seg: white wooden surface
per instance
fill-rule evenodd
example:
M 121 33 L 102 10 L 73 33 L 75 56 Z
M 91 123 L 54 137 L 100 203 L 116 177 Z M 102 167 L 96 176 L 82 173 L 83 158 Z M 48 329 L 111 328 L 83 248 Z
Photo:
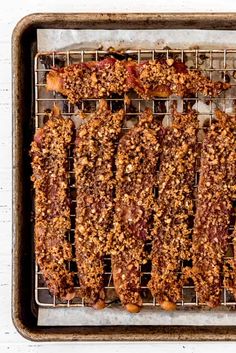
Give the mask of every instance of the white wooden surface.
M 0 7 L 0 159 L 0 235 L 1 239 L 0 252 L 0 353 L 11 352 L 27 353 L 46 352 L 56 353 L 68 352 L 112 352 L 142 352 L 147 350 L 151 352 L 177 353 L 182 352 L 190 353 L 201 352 L 224 352 L 231 353 L 236 352 L 236 342 L 219 343 L 213 342 L 200 343 L 196 342 L 184 342 L 130 343 L 63 343 L 36 343 L 27 341 L 17 333 L 11 321 L 11 303 L 10 299 L 11 287 L 11 225 L 12 221 L 11 214 L 11 171 L 12 167 L 11 152 L 12 145 L 11 134 L 12 130 L 11 117 L 11 37 L 12 31 L 17 22 L 25 15 L 36 12 L 171 12 L 236 12 L 236 0 L 225 1 L 209 0 L 176 0 L 172 1 L 154 0 L 119 0 L 115 1 L 97 0 L 82 0 L 78 1 L 72 0 L 37 0 L 33 1 L 27 0 L 0 0 Z

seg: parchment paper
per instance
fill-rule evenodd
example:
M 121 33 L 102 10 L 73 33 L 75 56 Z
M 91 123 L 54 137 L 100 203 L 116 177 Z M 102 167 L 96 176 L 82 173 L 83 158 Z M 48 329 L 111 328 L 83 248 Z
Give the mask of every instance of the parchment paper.
M 111 47 L 117 49 L 161 49 L 167 46 L 173 49 L 177 48 L 184 49 L 194 48 L 209 49 L 215 49 L 224 47 L 226 49 L 235 48 L 236 44 L 236 38 L 235 31 L 199 30 L 114 30 L 54 30 L 40 29 L 38 32 L 38 50 L 43 51 L 82 49 L 97 49 L 102 48 L 105 50 Z
M 76 308 L 70 307 L 72 308 L 39 308 L 38 324 L 45 326 L 94 326 L 101 325 L 105 326 L 114 325 L 162 325 L 166 326 L 170 325 L 209 326 L 217 326 L 221 325 L 228 326 L 236 325 L 236 312 L 228 312 L 226 313 L 219 310 L 211 311 L 188 311 L 180 310 L 172 312 L 166 312 L 153 307 L 145 307 L 137 314 L 130 314 L 120 307 L 108 308 L 98 311 L 87 307 Z

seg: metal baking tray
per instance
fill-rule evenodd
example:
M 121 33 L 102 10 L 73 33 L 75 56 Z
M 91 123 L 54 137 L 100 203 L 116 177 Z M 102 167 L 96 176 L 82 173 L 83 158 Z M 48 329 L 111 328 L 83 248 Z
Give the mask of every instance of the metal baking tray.
M 48 295 L 47 289 L 40 280 L 40 273 L 34 265 L 33 248 L 33 233 L 31 217 L 32 205 L 30 194 L 30 161 L 28 155 L 29 147 L 34 129 L 41 124 L 44 113 L 41 109 L 44 100 L 50 105 L 50 101 L 55 101 L 55 97 L 41 97 L 41 89 L 44 85 L 43 79 L 45 71 L 39 62 L 45 57 L 51 57 L 52 63 L 61 56 L 68 65 L 74 56 L 83 61 L 84 57 L 97 59 L 100 55 L 104 55 L 103 51 L 81 51 L 53 53 L 37 53 L 37 41 L 36 30 L 42 28 L 97 29 L 210 29 L 224 30 L 236 28 L 236 15 L 232 14 L 144 14 L 108 14 L 104 15 L 92 14 L 36 14 L 25 17 L 15 28 L 13 36 L 13 155 L 14 162 L 13 199 L 13 263 L 12 310 L 13 322 L 21 334 L 32 340 L 175 340 L 214 339 L 236 339 L 236 326 L 154 326 L 129 326 L 125 325 L 115 326 L 91 326 L 43 327 L 37 326 L 38 307 L 43 306 L 47 307 L 80 306 L 84 304 L 79 301 L 74 303 L 60 303 L 54 298 Z M 219 49 L 215 50 L 165 50 L 147 50 L 132 51 L 130 55 L 137 56 L 137 60 L 154 58 L 156 54 L 168 56 L 173 54 L 183 60 L 185 55 L 190 55 L 197 69 L 199 65 L 199 58 L 208 55 L 208 65 L 203 69 L 210 74 L 215 73 L 224 75 L 220 79 L 226 79 L 226 73 L 233 70 L 231 57 L 235 55 L 236 50 Z M 198 306 L 198 302 L 191 285 L 184 288 L 182 301 L 177 304 L 184 309 Z M 222 307 L 234 307 L 236 303 L 223 287 L 222 292 Z M 111 275 L 108 268 L 106 290 L 113 290 Z M 212 70 L 212 60 L 215 56 L 223 66 Z M 143 292 L 147 291 L 145 279 L 149 274 L 147 270 L 143 275 Z M 145 306 L 155 306 L 155 302 L 148 296 Z M 71 107 L 68 105 L 66 115 L 72 115 Z M 155 102 L 152 102 L 153 111 L 158 114 L 155 110 Z M 211 103 L 209 115 L 213 115 Z M 138 101 L 139 110 L 142 102 Z

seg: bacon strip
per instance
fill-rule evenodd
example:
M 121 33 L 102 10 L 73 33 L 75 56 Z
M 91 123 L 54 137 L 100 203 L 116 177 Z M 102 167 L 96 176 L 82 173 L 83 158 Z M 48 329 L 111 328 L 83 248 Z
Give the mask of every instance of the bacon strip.
M 190 216 L 193 216 L 193 192 L 196 156 L 197 135 L 198 127 L 197 113 L 194 111 L 190 111 L 186 114 L 181 114 L 174 110 L 172 115 L 173 121 L 171 126 L 166 128 L 166 132 L 163 143 L 163 152 L 161 160 L 160 171 L 158 183 L 159 191 L 158 199 L 155 207 L 152 252 L 151 253 L 152 264 L 151 279 L 148 285 L 154 298 L 161 304 L 162 308 L 169 310 L 175 309 L 175 303 L 181 298 L 184 281 L 183 273 L 181 273 L 181 261 L 190 259 L 190 243 L 191 231 L 189 225 Z
M 68 195 L 68 164 L 67 160 L 69 147 L 72 139 L 73 129 L 73 123 L 70 119 L 66 119 L 61 116 L 58 109 L 55 107 L 49 119 L 43 128 L 37 130 L 31 146 L 31 150 L 33 174 L 32 179 L 35 190 L 35 246 L 36 260 L 39 267 L 51 293 L 59 298 L 68 300 L 73 298 L 75 294 L 73 279 L 73 274 L 68 271 L 66 263 L 72 259 L 72 251 L 70 242 L 67 239 L 67 234 L 70 230 L 71 226 L 70 219 L 70 205 Z
M 224 279 L 223 283 L 225 288 L 234 295 L 235 301 L 236 299 L 236 222 L 235 224 L 233 234 L 232 233 L 233 250 L 230 257 L 225 259 L 224 264 L 223 271 Z
M 105 305 L 105 297 L 103 279 L 104 273 L 103 262 L 103 258 L 106 253 L 109 235 L 113 221 L 113 195 L 115 182 L 113 168 L 114 164 L 115 144 L 119 136 L 124 116 L 124 110 L 114 113 L 109 110 L 105 101 L 101 101 L 99 108 L 94 114 L 92 114 L 89 120 L 78 129 L 74 156 L 75 160 L 74 165 L 76 181 L 77 195 L 76 222 L 75 237 L 76 257 L 80 286 L 80 293 L 87 304 L 92 306 L 97 309 L 102 309 Z
M 122 137 L 119 144 L 116 165 L 117 169 L 116 176 L 116 192 L 114 226 L 112 244 L 112 269 L 114 285 L 121 302 L 129 312 L 138 312 L 142 304 L 142 300 L 140 294 L 140 266 L 143 260 L 144 245 L 146 241 L 150 236 L 150 224 L 154 199 L 153 187 L 154 187 L 156 180 L 157 165 L 161 149 L 162 129 L 152 114 L 150 110 L 146 110 L 135 127 Z
M 236 126 L 236 120 L 235 116 L 230 116 L 220 111 L 215 112 L 217 121 L 213 123 L 205 137 L 202 149 L 200 176 L 198 191 L 197 209 L 194 226 L 193 239 L 193 275 L 195 284 L 195 288 L 199 298 L 200 303 L 204 303 L 211 307 L 214 307 L 220 304 L 220 299 L 222 280 L 223 259 L 227 248 L 228 228 L 232 206 L 232 183 L 235 184 L 236 172 L 236 140 L 235 136 Z
M 56 91 L 66 96 L 72 105 L 82 99 L 91 98 L 100 98 L 116 94 L 122 95 L 132 89 L 136 91 L 141 97 L 147 99 L 153 97 L 169 97 L 172 93 L 182 97 L 187 94 L 199 92 L 206 96 L 217 96 L 224 90 L 229 88 L 231 84 L 220 82 L 214 82 L 200 73 L 202 72 L 196 70 L 190 71 L 184 63 L 172 59 L 162 60 L 151 60 L 138 63 L 134 61 L 120 61 L 113 58 L 107 58 L 99 62 L 93 61 L 70 65 L 59 69 L 54 67 L 47 76 L 47 89 Z

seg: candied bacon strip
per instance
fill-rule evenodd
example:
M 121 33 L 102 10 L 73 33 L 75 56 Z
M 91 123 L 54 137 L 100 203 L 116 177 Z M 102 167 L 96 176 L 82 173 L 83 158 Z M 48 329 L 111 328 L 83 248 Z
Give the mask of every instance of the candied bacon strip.
M 224 90 L 230 88 L 230 84 L 211 80 L 205 76 L 198 70 L 189 70 L 186 65 L 182 62 L 171 59 L 167 59 L 166 61 L 162 60 L 162 61 L 153 60 L 139 64 L 136 69 L 138 80 L 139 84 L 133 87 L 136 92 L 143 98 L 160 97 L 168 97 L 172 94 L 183 97 L 191 94 L 200 93 L 206 96 L 217 96 Z
M 115 153 L 115 144 L 120 134 L 124 115 L 123 110 L 113 113 L 109 110 L 105 101 L 101 101 L 99 108 L 95 113 L 91 115 L 90 119 L 78 129 L 74 156 L 75 160 L 74 165 L 76 181 L 77 197 L 75 239 L 76 257 L 80 287 L 80 293 L 87 304 L 97 309 L 102 309 L 105 305 L 105 298 L 103 278 L 104 277 L 103 258 L 106 253 L 108 241 L 109 233 L 112 227 L 113 217 L 113 197 L 115 180 L 113 168 Z
M 235 222 L 234 228 L 232 234 L 230 234 L 230 239 L 232 239 L 232 251 L 227 251 L 226 256 L 230 255 L 232 258 L 225 259 L 223 272 L 224 276 L 224 287 L 230 291 L 234 296 L 236 301 L 236 202 L 235 204 L 236 196 L 236 129 L 234 125 L 234 140 L 232 140 L 232 151 L 234 150 L 235 152 L 233 156 L 231 166 L 229 163 L 230 170 L 229 174 L 231 175 L 231 184 L 230 182 L 231 197 L 233 201 L 233 207 L 231 216 L 233 221 Z M 235 125 L 236 123 L 236 117 L 235 119 Z
M 112 58 L 107 58 L 99 62 L 92 61 L 70 65 L 62 68 L 54 68 L 47 74 L 47 89 L 56 91 L 66 96 L 72 105 L 82 99 L 89 98 L 100 98 L 116 94 L 122 95 L 132 89 L 136 91 L 141 97 L 146 99 L 154 97 L 167 97 L 173 94 L 180 96 L 199 92 L 206 96 L 217 96 L 224 90 L 229 88 L 231 84 L 220 82 L 215 82 L 204 76 L 200 71 L 194 70 L 190 71 L 184 63 L 172 59 L 162 60 L 151 60 L 142 62 L 139 64 L 135 61 L 122 61 Z
M 226 258 L 224 262 L 223 271 L 224 281 L 223 279 L 224 288 L 225 288 L 234 295 L 235 301 L 236 299 L 236 224 L 235 222 L 234 230 L 232 234 L 232 238 L 233 246 L 232 253 L 228 254 L 231 255 L 230 258 Z M 226 255 L 227 257 L 227 252 Z
M 142 305 L 142 301 L 140 293 L 140 266 L 143 260 L 144 246 L 146 241 L 150 236 L 150 224 L 154 199 L 153 187 L 156 181 L 157 165 L 161 149 L 162 128 L 152 114 L 150 110 L 147 109 L 140 118 L 139 122 L 122 137 L 119 144 L 116 162 L 117 171 L 116 174 L 116 191 L 114 225 L 111 251 L 112 257 L 112 269 L 114 286 L 122 304 L 129 312 L 138 312 Z
M 113 93 L 116 93 L 120 95 L 129 90 L 128 73 L 125 66 L 122 62 L 112 58 L 107 58 L 99 62 L 93 61 L 70 65 L 59 69 L 55 68 L 50 71 L 47 76 L 47 90 L 54 90 L 66 96 L 70 102 L 74 104 L 81 99 L 92 98 L 101 98 L 109 96 Z
M 227 247 L 228 229 L 232 207 L 232 189 L 236 176 L 236 140 L 235 136 L 236 126 L 236 118 L 218 110 L 215 113 L 217 120 L 213 122 L 203 141 L 200 172 L 200 179 L 198 189 L 197 209 L 195 218 L 193 236 L 193 277 L 195 284 L 195 288 L 199 298 L 199 302 L 207 304 L 210 307 L 214 307 L 220 304 L 221 287 L 222 283 L 221 273 L 223 268 L 223 258 L 226 252 Z
M 181 261 L 190 259 L 190 241 L 191 231 L 189 225 L 190 216 L 193 216 L 193 196 L 196 153 L 198 124 L 197 113 L 191 110 L 184 114 L 179 113 L 174 109 L 172 115 L 173 118 L 172 125 L 167 127 L 163 142 L 163 151 L 161 159 L 160 170 L 158 181 L 158 198 L 155 206 L 152 250 L 151 255 L 152 264 L 151 279 L 148 286 L 153 296 L 162 307 L 163 309 L 170 310 L 175 309 L 175 303 L 181 298 L 184 281 L 184 276 L 181 272 Z
M 54 109 L 45 125 L 36 131 L 31 147 L 32 166 L 33 172 L 32 179 L 35 191 L 35 226 L 34 231 L 36 260 L 49 289 L 50 293 L 61 299 L 71 300 L 75 295 L 73 279 L 73 274 L 67 270 L 66 263 L 72 259 L 72 250 L 70 242 L 67 239 L 67 234 L 71 228 L 70 217 L 70 204 L 68 194 L 69 189 L 68 180 L 68 150 L 72 139 L 73 131 L 73 123 L 70 119 L 66 119 L 61 116 L 58 108 L 54 107 Z

